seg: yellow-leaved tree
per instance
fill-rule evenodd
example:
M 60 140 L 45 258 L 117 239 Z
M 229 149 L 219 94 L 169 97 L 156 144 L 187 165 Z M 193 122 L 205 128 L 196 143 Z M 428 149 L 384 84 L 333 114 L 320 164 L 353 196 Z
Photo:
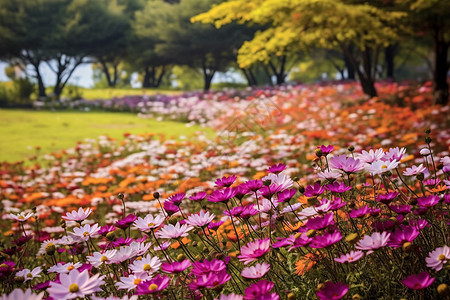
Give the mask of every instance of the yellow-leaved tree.
M 218 28 L 226 24 L 233 22 L 262 25 L 264 29 L 257 32 L 252 40 L 245 42 L 239 50 L 238 55 L 238 63 L 243 68 L 258 62 L 266 63 L 274 56 L 282 57 L 289 51 L 307 49 L 311 47 L 317 47 L 329 49 L 339 49 L 354 67 L 365 93 L 372 97 L 378 95 L 374 85 L 375 80 L 377 63 L 381 50 L 392 43 L 398 41 L 401 29 L 400 21 L 407 14 L 403 12 L 385 10 L 368 4 L 352 4 L 339 0 L 255 0 L 251 1 L 243 0 L 230 0 L 221 4 L 214 6 L 208 11 L 192 18 L 192 22 L 212 23 Z

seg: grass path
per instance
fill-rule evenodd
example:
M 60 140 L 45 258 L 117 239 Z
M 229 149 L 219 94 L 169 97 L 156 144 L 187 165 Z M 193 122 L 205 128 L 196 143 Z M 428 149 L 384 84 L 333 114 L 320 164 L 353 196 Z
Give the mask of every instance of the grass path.
M 87 138 L 95 138 L 102 135 L 107 135 L 116 139 L 121 140 L 126 132 L 134 134 L 147 133 L 165 134 L 167 138 L 183 136 L 188 137 L 200 130 L 206 132 L 210 137 L 214 134 L 212 129 L 206 129 L 199 126 L 186 127 L 184 123 L 167 121 L 161 122 L 138 118 L 135 114 L 127 113 L 92 112 L 59 112 L 37 111 L 9 110 L 0 109 L 0 161 L 14 161 L 23 160 L 35 154 L 35 146 L 41 146 L 41 153 L 49 153 L 68 148 L 74 147 L 78 141 L 83 141 Z

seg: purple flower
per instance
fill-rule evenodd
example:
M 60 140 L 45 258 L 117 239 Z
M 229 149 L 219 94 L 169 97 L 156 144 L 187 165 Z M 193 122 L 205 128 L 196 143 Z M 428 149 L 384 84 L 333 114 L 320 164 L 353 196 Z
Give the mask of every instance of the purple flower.
M 321 186 L 320 182 L 317 182 L 313 184 L 315 185 L 308 185 L 305 190 L 304 195 L 307 197 L 312 197 L 317 196 L 321 194 L 325 191 L 325 188 Z
M 222 225 L 223 225 L 224 221 L 221 221 L 217 222 L 211 222 L 208 226 L 209 229 L 216 230 Z
M 389 205 L 390 209 L 398 214 L 407 214 L 411 212 L 411 205 Z
M 29 240 L 33 238 L 33 235 L 25 235 L 27 236 L 22 236 L 17 239 L 12 241 L 12 243 L 20 247 L 21 246 L 28 242 Z
M 422 272 L 420 273 L 415 275 L 411 275 L 405 278 L 402 282 L 405 286 L 411 289 L 416 290 L 427 288 L 429 286 L 434 282 L 435 278 L 431 277 L 430 276 L 427 272 Z
M 42 282 L 37 284 L 32 287 L 33 290 L 45 290 L 50 287 L 50 284 L 51 280 L 46 280 L 48 281 Z
M 356 261 L 362 258 L 364 254 L 362 251 L 349 251 L 351 252 L 347 254 L 343 254 L 338 258 L 334 258 L 334 260 L 340 263 L 344 263 L 346 262 L 351 263 Z
M 326 156 L 331 153 L 335 149 L 334 146 L 330 145 L 326 146 L 324 145 L 319 146 L 321 147 L 317 147 L 321 150 L 322 154 L 322 155 Z
M 214 259 L 211 261 L 209 261 L 205 259 L 203 262 L 194 261 L 193 263 L 193 267 L 191 271 L 191 273 L 197 276 L 201 276 L 205 274 L 208 274 L 212 272 L 218 272 L 222 271 L 226 269 L 226 264 L 224 261 L 220 260 Z
M 337 181 L 332 184 L 327 184 L 325 187 L 326 190 L 337 193 L 343 193 L 352 189 L 352 187 L 350 186 L 346 186 L 345 183 L 341 183 L 340 185 Z
M 15 263 L 12 261 L 5 261 L 0 264 L 0 278 L 4 276 L 8 276 L 14 271 Z
M 201 201 L 205 199 L 206 199 L 207 195 L 207 193 L 205 192 L 198 192 L 189 197 L 189 199 L 192 201 Z
M 168 202 L 169 201 L 173 204 L 177 206 L 179 206 L 184 198 L 185 198 L 186 195 L 183 193 L 180 193 L 173 195 L 168 198 Z
M 107 233 L 115 231 L 116 228 L 112 225 L 105 225 L 103 226 L 102 226 L 98 232 L 98 234 L 103 235 L 101 236 L 106 236 Z
M 365 205 L 365 206 L 360 207 L 359 209 L 353 210 L 349 213 L 349 216 L 352 218 L 362 218 L 371 211 L 369 207 Z
M 279 164 L 272 166 L 268 169 L 269 174 L 270 173 L 274 173 L 277 174 L 281 172 L 286 169 L 286 166 L 284 164 L 280 163 Z
M 330 233 L 326 231 L 323 235 L 319 236 L 315 236 L 311 242 L 310 245 L 311 248 L 325 248 L 330 246 L 338 242 L 342 239 L 342 234 L 338 231 L 336 231 L 332 233 Z
M 274 248 L 280 248 L 292 245 L 294 243 L 295 239 L 294 235 L 290 235 L 290 236 L 286 238 L 278 237 L 276 238 L 277 242 L 276 242 L 271 245 L 273 249 Z
M 334 283 L 330 281 L 324 283 L 322 287 L 317 291 L 316 292 L 317 297 L 321 300 L 333 300 L 340 299 L 346 295 L 348 291 L 349 287 L 349 285 L 344 284 L 340 282 Z
M 341 208 L 346 205 L 346 202 L 342 201 L 341 198 L 335 198 L 333 202 L 331 203 L 330 210 L 336 211 L 337 210 Z
M 244 183 L 246 188 L 250 191 L 255 192 L 262 188 L 264 186 L 262 180 L 249 180 L 251 181 L 247 181 Z
M 137 216 L 136 216 L 133 214 L 129 214 L 129 215 L 122 219 L 115 222 L 115 226 L 122 229 L 126 229 L 133 224 L 134 221 L 137 220 Z
M 231 279 L 231 276 L 225 271 L 227 270 L 222 270 L 222 271 L 215 273 L 204 274 L 199 277 L 195 283 L 195 281 L 190 284 L 190 289 L 197 290 L 195 289 L 202 288 L 215 288 L 227 282 Z
M 241 212 L 243 211 L 244 207 L 240 206 L 236 206 L 238 207 L 234 207 L 229 210 L 231 211 L 225 210 L 224 209 L 223 213 L 228 216 L 233 216 L 235 217 L 240 216 Z
M 257 240 L 253 241 L 255 242 L 249 242 L 245 247 L 244 245 L 241 249 L 241 255 L 238 256 L 239 260 L 245 264 L 243 265 L 246 265 L 253 261 L 262 256 L 270 250 L 270 242 L 269 238 L 265 238 L 267 239 Z
M 364 169 L 364 163 L 357 159 L 355 161 L 355 159 L 351 157 L 347 157 L 344 155 L 338 155 L 340 156 L 335 156 L 331 158 L 329 163 L 332 168 L 338 169 L 342 170 L 347 173 L 355 173 L 363 169 Z
M 391 234 L 390 239 L 388 243 L 390 247 L 394 248 L 398 248 L 402 247 L 405 242 L 411 242 L 421 233 L 415 227 L 405 226 L 404 228 L 400 229 L 398 228 Z
M 291 246 L 288 250 L 289 252 L 293 250 L 294 249 L 306 246 L 307 245 L 312 241 L 312 238 L 308 237 L 306 233 L 304 231 L 301 235 L 294 239 L 294 240 Z
M 225 176 L 220 179 L 217 179 L 215 182 L 216 186 L 225 187 L 229 187 L 236 181 L 237 177 L 234 175 L 227 177 Z
M 258 214 L 258 212 L 255 208 L 254 205 L 247 205 L 249 206 L 244 206 L 242 212 L 241 212 L 239 217 L 243 219 L 247 219 L 254 215 Z
M 329 213 L 324 215 L 309 219 L 305 224 L 305 226 L 309 229 L 313 229 L 318 230 L 323 229 L 335 223 L 333 219 L 334 214 L 333 213 Z
M 236 195 L 236 190 L 233 188 L 224 188 L 226 189 L 216 190 L 208 197 L 208 201 L 213 202 L 227 202 Z
M 381 194 L 376 196 L 376 201 L 380 202 L 387 205 L 399 195 L 398 192 L 389 192 L 391 193 Z
M 274 283 L 265 280 L 261 280 L 261 281 L 252 284 L 250 287 L 246 288 L 244 294 L 245 294 L 244 299 L 254 300 L 258 299 L 271 300 L 278 300 L 279 296 L 275 293 L 270 292 L 274 286 Z
M 277 194 L 278 202 L 289 202 L 295 194 L 296 193 L 296 189 L 292 188 L 293 189 L 287 189 Z
M 170 216 L 179 211 L 180 210 L 178 206 L 174 205 L 173 203 L 169 201 L 166 201 L 163 203 L 164 209 L 167 213 Z
M 158 273 L 154 278 L 145 281 L 138 284 L 136 289 L 136 293 L 137 295 L 141 295 L 152 294 L 157 293 L 167 288 L 169 284 L 170 278 L 166 276 L 162 276 Z
M 167 263 L 167 262 L 161 264 L 161 270 L 167 273 L 178 273 L 182 272 L 191 266 L 193 264 L 187 259 L 186 259 L 181 262 L 179 262 L 175 261 L 171 263 Z
M 436 205 L 440 201 L 440 197 L 438 196 L 431 195 L 429 196 L 421 197 L 417 199 L 418 205 L 421 207 L 432 207 Z

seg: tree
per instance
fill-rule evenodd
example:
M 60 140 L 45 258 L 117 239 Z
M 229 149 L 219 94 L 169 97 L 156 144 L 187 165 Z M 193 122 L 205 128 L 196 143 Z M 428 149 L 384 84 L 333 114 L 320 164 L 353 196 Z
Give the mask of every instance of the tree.
M 397 40 L 399 35 L 398 28 L 393 26 L 405 13 L 385 11 L 367 4 L 348 4 L 338 0 L 295 0 L 291 1 L 263 0 L 248 1 L 242 0 L 234 0 L 215 6 L 209 11 L 193 18 L 193 20 L 205 23 L 214 23 L 217 28 L 234 21 L 241 23 L 259 24 L 266 25 L 266 29 L 257 32 L 252 40 L 244 43 L 238 54 L 238 62 L 241 67 L 246 67 L 258 61 L 267 63 L 272 56 L 282 57 L 288 49 L 306 49 L 310 47 L 320 47 L 330 49 L 340 49 L 354 69 L 365 93 L 370 96 L 376 96 L 377 94 L 374 84 L 376 73 L 376 65 L 382 48 Z

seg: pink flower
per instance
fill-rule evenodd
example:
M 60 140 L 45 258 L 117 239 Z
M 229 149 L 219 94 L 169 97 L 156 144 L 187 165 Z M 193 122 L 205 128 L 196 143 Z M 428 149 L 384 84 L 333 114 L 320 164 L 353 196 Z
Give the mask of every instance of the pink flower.
M 82 210 L 84 209 L 80 207 L 78 211 L 74 210 L 70 213 L 66 213 L 66 215 L 61 217 L 64 219 L 70 221 L 82 221 L 88 217 L 92 212 L 92 209 L 90 208 L 85 209 L 87 210 Z
M 239 260 L 245 264 L 246 265 L 253 261 L 262 256 L 269 251 L 270 242 L 269 238 L 268 238 L 261 240 L 257 240 L 253 242 L 251 242 L 241 248 L 241 255 L 238 256 Z
M 217 179 L 215 182 L 216 186 L 223 187 L 229 187 L 236 181 L 237 177 L 234 175 L 227 177 L 225 176 L 220 179 Z
M 373 250 L 378 249 L 387 245 L 389 238 L 392 234 L 387 232 L 378 233 L 380 232 L 375 232 L 370 236 L 366 235 L 363 239 L 358 242 L 355 248 L 361 250 Z
M 50 284 L 50 288 L 47 290 L 52 298 L 57 299 L 73 299 L 79 297 L 83 298 L 91 295 L 98 291 L 102 291 L 100 287 L 106 282 L 103 279 L 106 277 L 103 275 L 97 274 L 89 278 L 89 274 L 87 270 L 80 273 L 77 269 L 73 269 L 69 274 L 60 273 L 60 283 L 52 282 Z
M 176 239 L 180 237 L 185 237 L 187 236 L 189 231 L 193 229 L 195 227 L 189 226 L 186 224 L 181 225 L 178 221 L 175 226 L 171 224 L 165 226 L 159 230 L 156 234 L 159 238 L 168 239 L 172 238 Z
M 256 283 L 253 283 L 250 287 L 246 288 L 244 294 L 245 294 L 244 299 L 254 300 L 255 299 L 274 300 L 278 300 L 279 296 L 275 293 L 271 293 L 272 288 L 273 288 L 275 283 L 264 280 L 263 280 Z
M 137 286 L 136 292 L 138 295 L 142 295 L 158 293 L 163 290 L 167 288 L 169 284 L 170 278 L 166 276 L 162 276 L 159 274 L 153 278 L 140 283 Z
M 340 282 L 334 283 L 330 281 L 326 282 L 325 282 L 323 286 L 316 292 L 317 297 L 321 300 L 331 300 L 340 299 L 345 296 L 348 291 L 349 287 L 349 285 L 344 284 Z
M 309 246 L 312 248 L 325 248 L 330 246 L 338 242 L 342 239 L 342 238 L 341 232 L 337 231 L 330 233 L 327 230 L 323 235 L 314 237 Z
M 175 262 L 169 263 L 166 262 L 161 264 L 161 270 L 167 273 L 179 273 L 185 270 L 191 266 L 193 264 L 187 259 L 186 259 L 181 262 L 173 261 Z
M 342 170 L 347 173 L 355 173 L 364 169 L 364 163 L 357 159 L 355 161 L 355 159 L 351 157 L 347 157 L 344 155 L 338 155 L 340 156 L 335 156 L 331 158 L 329 163 L 331 168 Z
M 362 258 L 364 253 L 361 251 L 349 251 L 351 252 L 347 254 L 343 254 L 338 258 L 334 258 L 334 260 L 340 263 L 344 263 L 346 262 L 351 263 L 356 261 Z
M 417 199 L 418 205 L 421 207 L 431 207 L 436 205 L 440 201 L 440 197 L 438 196 L 431 195 L 427 196 L 421 197 Z
M 271 166 L 268 170 L 269 173 L 273 173 L 277 174 L 281 172 L 286 169 L 286 166 L 284 164 L 280 163 L 279 164 Z
M 425 168 L 422 163 L 418 166 L 413 165 L 411 168 L 406 168 L 406 169 L 403 173 L 404 176 L 413 176 L 423 172 L 426 170 L 426 166 Z
M 404 147 L 400 149 L 397 147 L 395 148 L 390 148 L 388 152 L 387 151 L 382 159 L 382 160 L 389 161 L 393 161 L 395 160 L 400 161 L 403 156 L 406 152 L 406 150 Z
M 150 214 L 149 214 L 143 218 L 139 217 L 134 222 L 134 226 L 140 230 L 144 232 L 151 231 L 149 230 L 154 229 L 160 226 L 164 221 L 165 217 L 161 215 L 154 216 Z
M 350 186 L 346 186 L 345 183 L 343 183 L 339 184 L 336 180 L 333 184 L 327 184 L 325 187 L 326 190 L 337 193 L 343 193 L 352 189 L 352 187 Z
M 426 260 L 427 267 L 431 268 L 437 271 L 440 271 L 444 265 L 446 265 L 450 260 L 450 247 L 449 247 L 445 245 L 442 247 L 436 248 L 436 249 L 429 253 L 428 257 L 424 260 Z
M 242 270 L 241 275 L 246 278 L 254 279 L 263 277 L 269 270 L 270 268 L 270 264 L 264 262 L 261 264 L 257 263 L 255 266 L 247 267 Z
M 401 229 L 397 228 L 394 232 L 394 233 L 391 234 L 389 242 L 389 246 L 393 248 L 397 248 L 402 247 L 405 242 L 411 242 L 420 234 L 419 230 L 414 227 L 410 227 L 408 226 Z
M 372 149 L 368 152 L 364 150 L 363 150 L 361 154 L 357 154 L 358 159 L 359 159 L 364 163 L 372 163 L 375 161 L 379 160 L 385 155 L 383 150 L 381 147 L 380 149 L 376 149 L 375 151 Z
M 332 213 L 328 213 L 328 214 L 321 216 L 315 217 L 308 220 L 305 224 L 305 226 L 309 229 L 313 229 L 318 230 L 323 229 L 335 223 L 333 219 L 334 214 Z
M 402 282 L 404 285 L 411 289 L 416 290 L 427 288 L 429 286 L 434 282 L 435 278 L 428 276 L 430 275 L 426 272 L 422 272 L 420 273 L 415 275 L 411 275 L 405 278 Z
M 92 225 L 87 224 L 81 227 L 74 227 L 73 231 L 75 232 L 69 234 L 73 235 L 72 236 L 80 240 L 86 241 L 91 237 L 95 236 L 98 232 L 100 229 L 97 223 Z
M 32 300 L 39 300 L 43 299 L 44 295 L 44 291 L 39 294 L 35 294 L 29 289 L 28 289 L 24 291 L 21 289 L 17 288 L 12 291 L 9 295 L 3 294 L 1 299 L 4 300 L 17 300 L 21 299 Z
M 307 197 L 312 197 L 317 196 L 321 194 L 325 191 L 325 188 L 321 186 L 320 182 L 315 182 L 314 185 L 308 185 L 305 190 L 304 195 Z

